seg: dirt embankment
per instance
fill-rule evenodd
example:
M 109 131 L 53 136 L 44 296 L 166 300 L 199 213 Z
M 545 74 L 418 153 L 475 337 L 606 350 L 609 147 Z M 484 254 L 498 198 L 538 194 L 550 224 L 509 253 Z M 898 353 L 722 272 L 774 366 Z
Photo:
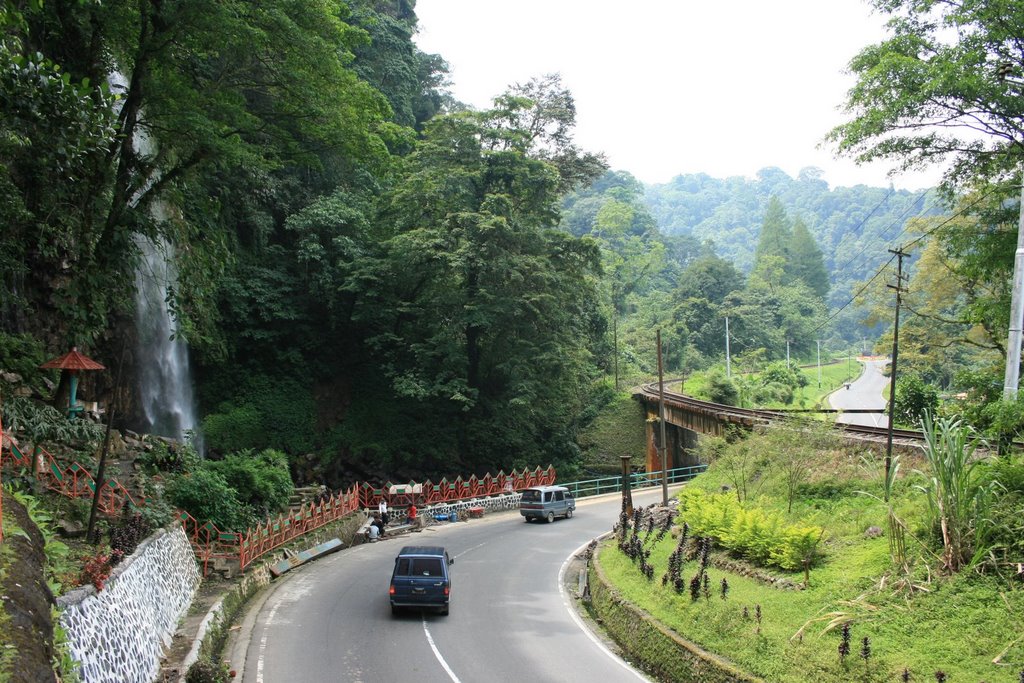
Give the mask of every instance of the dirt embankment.
M 44 579 L 43 571 L 45 559 L 43 535 L 31 520 L 25 508 L 9 495 L 3 495 L 4 538 L 0 550 L 0 629 L 3 634 L 4 653 L 0 659 L 0 678 L 15 683 L 37 683 L 56 680 L 52 665 L 53 653 L 53 627 L 51 616 L 54 598 Z

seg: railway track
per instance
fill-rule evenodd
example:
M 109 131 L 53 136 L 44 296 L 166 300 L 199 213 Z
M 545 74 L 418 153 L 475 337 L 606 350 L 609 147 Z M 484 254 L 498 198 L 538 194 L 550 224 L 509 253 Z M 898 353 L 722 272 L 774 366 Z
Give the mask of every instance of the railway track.
M 789 410 L 745 409 L 698 399 L 665 389 L 664 396 L 667 404 L 706 414 L 715 416 L 725 421 L 746 424 L 768 424 L 789 418 L 798 413 L 811 413 L 824 414 L 842 412 L 833 409 L 825 410 Z M 835 429 L 865 437 L 887 439 L 889 429 L 882 427 L 836 423 Z M 893 428 L 893 440 L 906 444 L 924 444 L 923 434 L 919 431 Z M 659 395 L 658 383 L 649 383 L 640 386 L 641 393 L 655 401 Z M 876 411 L 846 411 L 850 412 L 878 412 Z M 665 385 L 671 381 L 666 379 Z

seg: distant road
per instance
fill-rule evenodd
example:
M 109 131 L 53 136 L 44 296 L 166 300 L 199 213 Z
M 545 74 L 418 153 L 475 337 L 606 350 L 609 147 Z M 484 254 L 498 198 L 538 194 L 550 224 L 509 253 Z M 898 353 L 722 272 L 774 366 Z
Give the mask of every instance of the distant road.
M 888 427 L 888 418 L 884 411 L 887 407 L 886 391 L 890 380 L 882 372 L 889 359 L 873 360 L 860 360 L 864 367 L 862 374 L 846 388 L 841 388 L 829 395 L 830 405 L 836 410 L 865 409 L 879 410 L 878 414 L 859 413 L 841 414 L 835 420 L 839 423 L 884 427 Z

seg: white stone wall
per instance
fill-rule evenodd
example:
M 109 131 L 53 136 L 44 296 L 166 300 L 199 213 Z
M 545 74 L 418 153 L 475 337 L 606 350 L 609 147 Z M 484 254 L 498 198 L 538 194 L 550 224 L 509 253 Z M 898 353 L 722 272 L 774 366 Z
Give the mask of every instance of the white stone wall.
M 60 623 L 67 632 L 72 656 L 81 664 L 80 672 L 83 683 L 152 683 L 158 676 L 162 656 L 170 643 L 179 621 L 190 605 L 201 579 L 194 553 L 181 526 L 168 530 L 160 530 L 142 542 L 133 554 L 116 567 L 102 590 L 97 592 L 91 585 L 77 589 L 59 598 Z
M 496 496 L 462 500 L 450 503 L 432 505 L 421 512 L 426 515 L 458 513 L 460 516 L 470 508 L 481 507 L 490 512 L 495 512 L 504 510 L 517 509 L 522 495 L 520 491 Z

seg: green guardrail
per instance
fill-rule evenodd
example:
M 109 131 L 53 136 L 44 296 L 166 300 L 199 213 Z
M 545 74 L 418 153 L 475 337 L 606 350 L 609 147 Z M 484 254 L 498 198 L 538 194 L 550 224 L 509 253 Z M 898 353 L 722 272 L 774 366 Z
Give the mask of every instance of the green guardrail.
M 576 498 L 623 491 L 623 476 L 615 476 L 557 484 L 570 489 Z M 689 481 L 707 469 L 707 465 L 702 464 L 667 470 L 667 484 L 673 484 Z M 630 474 L 630 488 L 635 489 L 662 485 L 662 471 L 654 472 L 638 472 Z

